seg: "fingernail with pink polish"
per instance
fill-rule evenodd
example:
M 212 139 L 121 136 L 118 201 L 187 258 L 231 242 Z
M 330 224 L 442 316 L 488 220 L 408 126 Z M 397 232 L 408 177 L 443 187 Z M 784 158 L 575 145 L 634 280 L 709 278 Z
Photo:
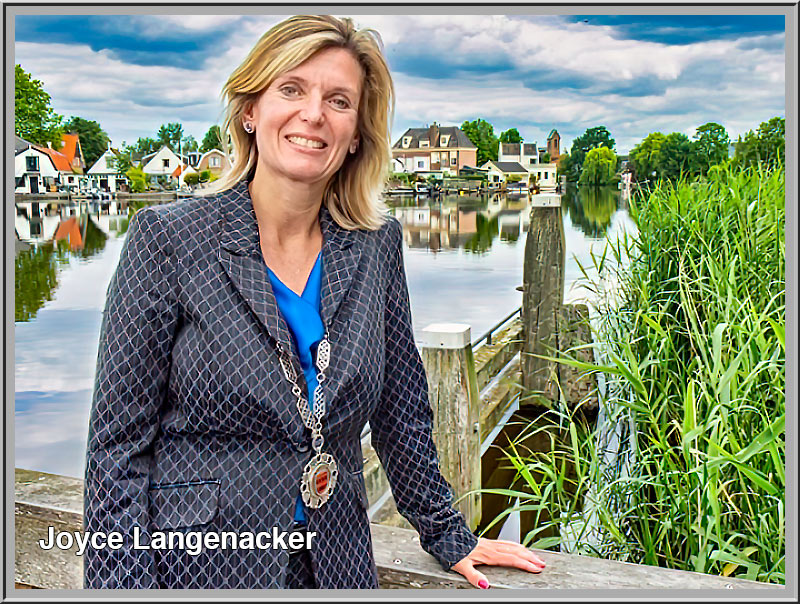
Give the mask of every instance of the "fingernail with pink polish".
M 488 581 L 484 580 L 486 579 L 481 579 L 478 583 L 479 588 L 484 589 L 488 589 L 489 587 Z

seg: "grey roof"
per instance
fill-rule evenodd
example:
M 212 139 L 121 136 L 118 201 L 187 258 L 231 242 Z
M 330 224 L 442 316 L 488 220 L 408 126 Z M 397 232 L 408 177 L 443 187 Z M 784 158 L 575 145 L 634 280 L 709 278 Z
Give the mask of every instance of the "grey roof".
M 445 148 L 476 148 L 463 131 L 457 126 L 438 126 L 440 138 L 442 134 L 450 136 L 448 143 Z M 419 140 L 428 140 L 430 128 L 409 128 L 397 141 L 392 147 L 396 149 L 402 149 L 402 139 L 411 135 L 412 139 L 408 148 L 419 148 Z M 435 143 L 440 141 L 429 141 L 430 147 L 437 147 Z
M 19 154 L 19 153 L 23 152 L 33 145 L 29 142 L 16 135 L 15 136 L 15 155 Z
M 525 168 L 517 162 L 495 162 L 491 162 L 500 170 L 505 173 L 510 173 L 519 172 L 524 173 L 528 171 Z
M 534 143 L 530 143 L 528 144 L 524 144 L 523 147 L 523 155 L 528 155 L 528 156 L 537 154 L 536 153 L 536 144 Z

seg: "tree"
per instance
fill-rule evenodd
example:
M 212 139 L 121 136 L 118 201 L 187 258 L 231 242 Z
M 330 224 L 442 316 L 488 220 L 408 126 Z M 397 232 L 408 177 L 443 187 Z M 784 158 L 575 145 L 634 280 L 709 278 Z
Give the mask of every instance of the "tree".
M 758 149 L 760 158 L 768 165 L 773 166 L 780 162 L 782 165 L 785 161 L 785 118 L 773 117 L 767 122 L 762 122 L 759 126 L 757 135 L 759 143 Z
M 207 131 L 203 139 L 199 150 L 204 153 L 213 149 L 223 150 L 221 141 L 220 128 L 218 125 L 214 124 Z
M 163 125 L 160 127 L 156 135 L 159 146 L 167 145 L 174 153 L 178 151 L 179 142 L 184 138 L 183 128 L 180 123 L 175 122 Z
M 600 147 L 605 147 L 613 151 L 615 146 L 615 141 L 611 136 L 605 126 L 597 126 L 586 130 L 583 135 L 579 136 L 573 142 L 569 154 L 569 160 L 565 165 L 568 180 L 575 182 L 579 180 L 582 168 L 586 154 L 592 149 Z
M 694 137 L 695 141 L 694 146 L 694 162 L 701 175 L 705 175 L 710 166 L 718 164 L 727 159 L 730 140 L 727 132 L 723 126 L 717 123 L 709 122 L 697 128 Z
M 108 147 L 109 139 L 108 134 L 103 130 L 98 122 L 86 119 L 76 116 L 72 116 L 65 126 L 66 131 L 78 134 L 83 155 L 87 168 L 89 168 L 104 154 Z
M 561 176 L 567 174 L 569 170 L 570 160 L 569 152 L 565 151 L 566 152 L 561 153 L 556 163 L 557 171 L 557 177 L 559 180 Z
M 545 152 L 542 156 L 541 158 L 541 162 L 544 163 L 551 163 L 551 156 L 549 152 Z
M 126 177 L 131 181 L 131 191 L 135 193 L 140 193 L 145 191 L 146 187 L 147 177 L 141 167 L 132 167 L 125 172 Z
M 652 172 L 658 169 L 660 164 L 660 153 L 661 147 L 666 139 L 666 136 L 660 132 L 654 132 L 649 134 L 644 140 L 633 148 L 629 154 L 629 159 L 633 166 L 637 180 L 643 181 L 651 178 Z
M 657 177 L 677 181 L 681 176 L 694 174 L 692 163 L 693 148 L 692 141 L 683 133 L 674 132 L 667 135 L 660 149 L 660 160 L 657 168 L 658 172 Z
M 62 125 L 63 116 L 56 114 L 50 105 L 51 96 L 44 90 L 42 81 L 34 79 L 17 63 L 15 69 L 15 134 L 32 143 L 45 146 L 50 142 L 55 149 L 59 149 L 61 145 Z
M 195 138 L 191 134 L 183 139 L 182 150 L 183 152 L 198 151 L 198 144 Z
M 500 135 L 499 140 L 500 143 L 520 143 L 524 141 L 522 137 L 516 128 L 512 128 L 505 131 Z
M 586 154 L 579 182 L 582 184 L 597 186 L 611 184 L 615 181 L 617 162 L 617 157 L 613 150 L 606 147 L 600 147 L 592 149 Z
M 735 145 L 734 163 L 744 167 L 762 163 L 768 166 L 775 166 L 779 161 L 782 165 L 785 160 L 785 118 L 773 117 L 769 121 L 760 123 L 757 132 L 749 131 L 744 135 L 744 140 L 740 134 Z
M 465 121 L 460 128 L 477 148 L 477 162 L 478 166 L 482 165 L 487 161 L 491 160 L 496 161 L 498 157 L 498 150 L 499 140 L 494 134 L 493 125 L 482 119 L 470 121 Z

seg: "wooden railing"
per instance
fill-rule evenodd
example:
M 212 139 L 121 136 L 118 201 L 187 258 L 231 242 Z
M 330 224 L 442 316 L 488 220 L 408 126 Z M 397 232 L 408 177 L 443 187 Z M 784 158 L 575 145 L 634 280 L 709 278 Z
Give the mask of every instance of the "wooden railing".
M 44 538 L 50 525 L 57 531 L 82 531 L 83 480 L 21 469 L 15 469 L 15 568 L 14 579 L 16 588 L 81 589 L 83 572 L 82 559 L 72 550 L 41 550 L 37 540 Z M 507 589 L 536 588 L 563 589 L 587 588 L 738 589 L 752 589 L 762 596 L 774 594 L 779 596 L 785 587 L 689 572 L 616 562 L 590 557 L 535 550 L 548 566 L 541 574 L 532 574 L 514 569 L 491 567 L 480 567 L 494 588 Z M 465 579 L 457 573 L 444 571 L 435 559 L 421 549 L 417 533 L 413 530 L 374 524 L 370 526 L 381 588 L 471 588 Z

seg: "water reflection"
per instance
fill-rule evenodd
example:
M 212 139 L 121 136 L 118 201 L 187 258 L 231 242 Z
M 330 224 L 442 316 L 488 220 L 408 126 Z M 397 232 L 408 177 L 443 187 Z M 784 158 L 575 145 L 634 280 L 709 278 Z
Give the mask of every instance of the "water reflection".
M 106 290 L 117 264 L 132 213 L 147 202 L 132 201 L 127 205 L 49 207 L 23 203 L 17 206 L 15 254 L 15 466 L 82 477 L 98 340 Z M 540 202 L 526 195 L 495 194 L 482 196 L 452 195 L 439 199 L 404 197 L 387 199 L 395 216 L 403 223 L 405 271 L 407 275 L 415 335 L 419 341 L 422 329 L 434 322 L 452 321 L 470 324 L 475 339 L 521 304 L 525 240 L 533 206 Z M 585 263 L 592 246 L 600 244 L 600 231 L 611 233 L 628 218 L 623 210 L 603 226 L 586 230 L 585 224 L 602 224 L 597 206 L 605 207 L 609 199 L 577 195 L 565 202 L 563 217 L 566 254 L 564 279 L 566 290 L 580 275 L 573 257 Z
M 110 234 L 117 236 L 126 233 L 132 208 L 123 202 L 89 202 L 57 203 L 46 204 L 34 202 L 16 203 L 15 230 L 15 322 L 30 322 L 47 301 L 51 301 L 58 284 L 58 274 L 61 267 L 69 266 L 71 260 L 86 261 L 100 253 L 105 247 Z
M 434 253 L 450 250 L 462 250 L 479 255 L 487 253 L 496 239 L 510 243 L 517 242 L 528 223 L 532 200 L 528 195 L 511 195 L 494 194 L 478 196 L 449 195 L 435 199 L 405 196 L 388 200 L 394 214 L 404 226 L 405 241 L 410 249 L 426 249 Z
M 620 203 L 620 191 L 615 187 L 610 186 L 600 187 L 593 187 L 583 186 L 577 187 L 573 184 L 569 184 L 562 198 L 562 207 L 564 212 L 568 214 L 572 223 L 580 228 L 587 237 L 598 238 L 603 238 Z

